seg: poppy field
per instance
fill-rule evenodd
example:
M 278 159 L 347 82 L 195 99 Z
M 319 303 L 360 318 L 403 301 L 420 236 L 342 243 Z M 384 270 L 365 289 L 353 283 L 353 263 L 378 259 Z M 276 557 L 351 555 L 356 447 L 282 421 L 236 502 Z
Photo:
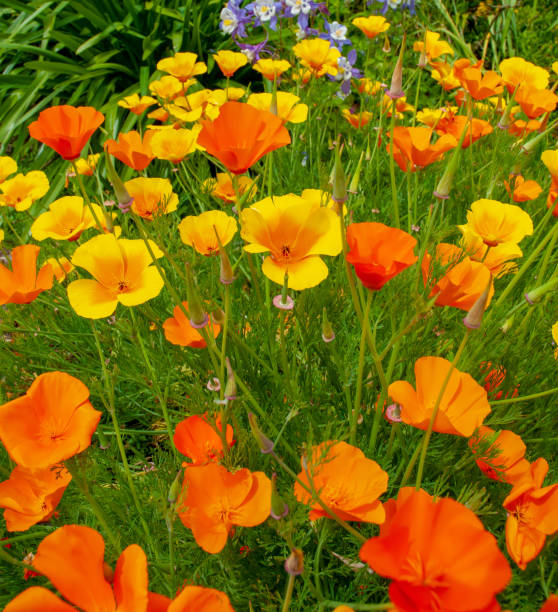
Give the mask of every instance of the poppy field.
M 279 0 L 123 3 L 7 0 L 0 13 L 4 17 L 0 89 L 0 608 L 8 612 L 230 612 L 235 611 L 558 612 L 558 102 L 557 7 L 551 2 L 408 0 L 337 1 Z

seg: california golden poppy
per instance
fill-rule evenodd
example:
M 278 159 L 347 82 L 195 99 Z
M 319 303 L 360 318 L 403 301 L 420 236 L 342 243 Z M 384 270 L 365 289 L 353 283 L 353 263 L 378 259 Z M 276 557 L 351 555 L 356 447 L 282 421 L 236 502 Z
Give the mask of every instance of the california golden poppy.
M 295 55 L 303 66 L 307 68 L 316 78 L 326 74 L 334 76 L 338 73 L 338 60 L 341 56 L 340 52 L 326 40 L 319 38 L 307 38 L 294 45 L 292 49 Z
M 512 490 L 503 502 L 503 506 L 507 510 L 506 533 L 506 543 L 508 552 L 517 565 L 524 570 L 529 562 L 533 560 L 539 554 L 543 547 L 547 536 L 555 533 L 558 529 L 558 484 L 541 487 L 549 468 L 547 461 L 541 457 L 531 464 L 530 469 L 525 472 L 522 477 L 515 481 Z
M 320 255 L 338 255 L 342 248 L 338 218 L 336 213 L 303 193 L 301 197 L 293 194 L 265 198 L 240 213 L 241 235 L 248 244 L 243 248 L 250 253 L 261 253 L 270 251 L 270 255 L 263 260 L 262 273 L 275 283 L 282 285 L 286 274 L 288 275 L 288 287 L 299 291 L 315 286 L 327 277 L 329 272 Z
M 43 587 L 32 587 L 22 592 L 7 605 L 5 612 L 41 611 L 46 612 L 75 612 L 77 608 L 86 612 L 148 612 L 148 584 L 147 561 L 145 554 L 136 543 L 129 546 L 120 554 L 111 583 L 106 579 L 104 558 L 105 546 L 102 536 L 95 530 L 86 526 L 66 525 L 46 536 L 39 545 L 33 563 L 38 572 L 48 578 L 59 593 L 76 608 L 66 603 L 51 591 Z
M 434 59 L 436 59 L 442 55 L 447 54 L 454 55 L 454 50 L 446 41 L 440 40 L 440 34 L 427 30 L 424 35 L 420 40 L 415 42 L 412 50 L 420 52 L 423 57 L 429 62 Z
M 455 75 L 453 67 L 446 62 L 432 62 L 431 65 L 432 69 L 431 74 L 432 78 L 437 81 L 446 92 L 461 86 L 461 82 Z
M 340 518 L 346 521 L 358 521 L 380 524 L 384 522 L 385 514 L 382 504 L 378 499 L 387 489 L 388 475 L 375 461 L 368 459 L 360 449 L 341 441 L 328 441 L 312 448 L 311 455 L 308 459 L 308 471 L 312 479 L 313 488 L 317 491 L 321 500 Z M 296 498 L 301 502 L 310 506 L 309 520 L 313 520 L 329 516 L 319 503 L 312 499 L 312 495 L 295 481 L 294 490 Z M 298 475 L 298 479 L 306 486 L 310 486 L 307 472 L 303 469 Z
M 357 17 L 352 20 L 352 24 L 364 33 L 367 38 L 372 39 L 389 29 L 391 25 L 383 16 L 372 15 L 365 17 Z
M 124 183 L 125 188 L 133 199 L 131 209 L 141 217 L 150 220 L 158 216 L 174 212 L 178 206 L 178 196 L 173 190 L 170 180 L 165 178 L 149 177 L 137 177 Z
M 48 521 L 61 499 L 65 490 L 72 478 L 69 472 L 62 466 L 54 466 L 33 470 L 19 466 L 16 466 L 11 473 L 9 479 L 0 483 L 0 508 L 4 508 L 4 517 L 8 531 L 23 531 L 40 522 Z
M 173 311 L 173 317 L 165 320 L 163 327 L 166 339 L 173 344 L 183 346 L 187 346 L 193 348 L 205 348 L 206 344 L 205 340 L 198 329 L 194 328 L 178 304 Z M 217 337 L 220 331 L 220 325 L 211 320 L 209 324 L 205 329 Z M 182 305 L 188 310 L 188 304 L 185 300 Z
M 530 215 L 519 207 L 511 204 L 505 204 L 495 200 L 481 199 L 472 203 L 471 208 L 467 213 L 467 226 L 475 233 L 480 236 L 486 245 L 492 247 L 505 242 L 519 243 L 524 237 L 533 233 L 533 224 Z
M 241 469 L 232 473 L 218 463 L 209 463 L 203 466 L 190 466 L 186 468 L 182 488 L 182 495 L 179 502 L 178 514 L 183 524 L 191 530 L 198 545 L 208 553 L 219 553 L 224 547 L 230 532 L 235 525 L 249 527 L 260 524 L 268 518 L 271 508 L 271 480 L 262 472 L 251 472 L 247 469 Z
M 0 305 L 11 303 L 22 304 L 31 302 L 42 292 L 51 288 L 53 283 L 53 271 L 49 264 L 43 265 L 37 273 L 36 263 L 40 247 L 28 244 L 13 248 L 11 253 L 12 265 L 12 271 L 0 263 Z
M 485 71 L 483 75 L 481 68 L 483 63 L 481 59 L 473 65 L 469 59 L 462 58 L 456 61 L 453 67 L 453 73 L 457 79 L 461 82 L 462 87 L 476 100 L 482 100 L 492 96 L 499 95 L 503 90 L 502 80 L 498 74 L 494 71 Z
M 14 208 L 17 212 L 26 210 L 38 199 L 42 197 L 48 192 L 50 185 L 47 176 L 41 171 L 32 171 L 25 174 L 19 173 L 14 177 L 6 180 L 0 183 L 0 206 L 6 206 Z
M 96 226 L 96 221 L 90 209 L 79 196 L 67 196 L 58 199 L 51 203 L 48 210 L 40 215 L 31 226 L 31 234 L 35 240 L 41 241 L 47 239 L 75 241 L 79 238 L 83 231 Z M 99 205 L 91 204 L 97 218 L 101 223 L 104 218 L 104 213 Z
M 443 610 L 449 612 L 478 612 L 489 608 L 492 603 L 496 605 L 495 594 L 502 591 L 511 578 L 511 571 L 492 534 L 485 530 L 481 522 L 473 512 L 465 506 L 449 498 L 434 499 L 423 490 L 406 487 L 399 490 L 398 498 L 386 502 L 386 521 L 380 528 L 380 535 L 369 539 L 361 548 L 360 557 L 377 573 L 392 580 L 389 589 L 389 597 L 400 612 Z
M 197 143 L 197 138 L 201 128 L 197 126 L 191 129 L 165 129 L 155 132 L 150 141 L 151 150 L 156 158 L 171 161 L 174 165 L 183 160 L 188 155 L 201 148 Z
M 248 59 L 245 54 L 228 50 L 221 50 L 213 54 L 214 60 L 225 77 L 229 78 L 240 68 L 244 66 L 248 63 Z
M 47 259 L 45 263 L 51 265 L 53 272 L 54 276 L 58 282 L 62 282 L 71 271 L 75 269 L 75 268 L 69 259 L 62 256 L 57 258 L 53 257 Z
M 402 171 L 407 172 L 414 172 L 420 168 L 428 166 L 441 158 L 445 152 L 457 146 L 458 142 L 455 137 L 449 134 L 442 135 L 435 143 L 431 143 L 433 130 L 427 127 L 408 127 L 396 126 L 393 131 L 393 154 L 396 162 Z M 387 148 L 390 153 L 392 144 L 387 144 Z
M 207 179 L 204 183 L 204 187 L 208 188 L 213 196 L 221 200 L 226 203 L 236 203 L 239 195 L 241 198 L 248 191 L 248 199 L 257 193 L 257 186 L 254 180 L 246 176 L 241 176 L 237 177 L 236 186 L 236 190 L 230 175 L 227 173 L 217 173 L 214 179 Z
M 530 464 L 524 457 L 526 447 L 521 437 L 508 430 L 501 430 L 497 432 L 487 426 L 481 426 L 473 434 L 468 443 L 475 458 L 477 465 L 488 478 L 506 482 L 511 484 L 523 475 L 530 468 Z
M 300 123 L 306 121 L 308 114 L 308 106 L 300 102 L 300 98 L 293 94 L 286 92 L 276 92 L 275 94 L 267 93 L 261 93 L 251 94 L 248 98 L 247 103 L 256 108 L 273 113 L 280 118 L 283 122 Z M 273 106 L 273 99 L 275 95 L 275 109 Z
M 223 446 L 221 437 L 214 428 L 208 421 L 207 413 L 201 416 L 199 415 L 193 415 L 183 420 L 176 426 L 173 438 L 173 443 L 179 452 L 192 460 L 193 465 L 202 465 L 212 461 L 218 461 L 223 455 Z M 226 432 L 226 438 L 229 448 L 234 444 L 233 437 L 233 429 L 231 425 L 227 423 Z M 215 426 L 220 430 L 222 430 L 221 420 L 218 416 L 215 421 Z
M 491 411 L 486 392 L 470 375 L 453 368 L 450 377 L 440 401 L 436 418 L 433 427 L 433 431 L 469 437 Z M 443 383 L 451 367 L 451 362 L 440 357 L 421 357 L 415 363 L 416 389 L 405 381 L 395 381 L 388 386 L 388 394 L 397 404 L 401 405 L 401 418 L 403 422 L 423 430 L 427 429 Z
M 343 109 L 342 112 L 343 117 L 355 128 L 361 128 L 368 124 L 372 118 L 373 114 L 369 112 L 365 111 L 358 113 L 354 113 L 349 109 Z
M 151 93 L 159 98 L 163 101 L 171 100 L 187 91 L 189 85 L 194 83 L 183 83 L 177 78 L 171 75 L 166 75 L 155 81 L 152 81 L 149 85 L 149 89 Z
M 462 238 L 462 253 L 455 245 L 438 244 L 437 255 L 440 261 L 450 265 L 447 271 L 445 281 L 438 282 L 438 286 L 442 291 L 450 289 L 452 283 L 457 290 L 460 274 L 463 280 L 462 297 L 475 294 L 480 288 L 484 278 L 488 278 L 485 272 L 478 272 L 483 269 L 470 264 L 462 256 L 464 252 L 473 261 L 483 264 L 490 271 L 494 278 L 510 273 L 517 269 L 517 265 L 514 260 L 523 256 L 521 248 L 516 244 L 511 242 L 501 243 L 493 247 L 489 247 L 483 242 L 482 238 L 475 233 L 467 226 L 461 226 Z M 448 292 L 445 297 L 451 300 L 457 296 L 451 297 Z M 452 273 L 453 268 L 462 267 Z M 440 300 L 445 301 L 443 296 Z
M 536 181 L 532 180 L 525 180 L 523 176 L 519 175 L 510 175 L 509 181 L 504 180 L 504 185 L 508 194 L 512 197 L 513 201 L 519 203 L 534 200 L 541 194 L 542 189 Z
M 105 147 L 108 153 L 112 155 L 128 166 L 137 171 L 141 171 L 145 169 L 155 157 L 150 145 L 150 141 L 153 136 L 153 131 L 147 131 L 143 137 L 136 131 L 132 131 L 125 133 L 119 133 L 117 141 L 110 139 L 105 142 Z
M 501 60 L 499 67 L 503 81 L 511 95 L 519 86 L 524 85 L 536 89 L 544 89 L 548 86 L 549 78 L 549 72 L 545 69 L 523 59 L 519 57 L 514 57 Z
M 290 63 L 286 60 L 266 58 L 262 58 L 253 64 L 252 68 L 263 75 L 266 79 L 273 81 L 277 79 L 282 74 L 292 67 Z
M 94 409 L 89 401 L 89 390 L 80 380 L 62 372 L 48 372 L 37 377 L 29 388 L 25 395 L 0 406 L 0 437 L 9 455 L 19 465 L 30 469 L 46 468 L 80 453 L 90 445 L 92 437 L 102 413 Z
M 104 120 L 104 115 L 92 107 L 77 107 L 66 105 L 49 107 L 41 112 L 37 121 L 30 124 L 28 129 L 31 137 L 45 144 L 57 152 L 64 159 L 70 161 L 79 158 L 84 147 L 91 136 Z
M 188 585 L 171 601 L 169 600 L 168 608 L 164 608 L 159 610 L 148 608 L 147 612 L 234 612 L 227 595 L 221 591 L 211 588 L 199 586 Z
M 118 106 L 122 107 L 139 116 L 148 108 L 153 105 L 157 103 L 156 99 L 150 96 L 140 96 L 136 93 L 129 96 L 125 97 L 118 102 Z
M 289 133 L 283 125 L 281 119 L 271 113 L 257 109 L 247 104 L 236 102 L 227 102 L 220 109 L 219 116 L 213 121 L 202 121 L 202 129 L 198 137 L 198 144 L 204 147 L 208 153 L 215 157 L 231 172 L 235 174 L 243 174 L 262 157 L 271 151 L 290 144 L 291 140 Z
M 0 156 L 0 183 L 6 180 L 9 176 L 17 171 L 17 163 L 12 157 L 8 156 Z
M 95 319 L 111 316 L 119 302 L 127 307 L 141 304 L 157 296 L 163 287 L 164 282 L 157 268 L 152 265 L 152 257 L 142 240 L 117 239 L 113 234 L 104 234 L 95 237 L 78 247 L 72 257 L 72 264 L 85 269 L 92 275 L 93 279 L 82 279 L 74 281 L 68 285 L 68 296 L 71 306 L 79 316 Z M 150 241 L 151 250 L 157 258 L 164 256 L 156 244 Z
M 464 129 L 465 133 L 462 145 L 464 149 L 468 147 L 482 137 L 491 134 L 493 130 L 492 126 L 486 121 L 476 118 L 467 119 L 464 115 L 457 115 L 449 113 L 437 122 L 436 127 L 436 133 L 441 134 L 451 134 L 459 142 Z
M 524 113 L 531 119 L 535 119 L 546 113 L 550 113 L 555 109 L 558 103 L 558 96 L 552 91 L 548 89 L 536 89 L 522 84 L 517 90 L 515 94 L 515 100 L 521 107 Z
M 180 237 L 183 243 L 194 248 L 199 253 L 205 256 L 217 255 L 219 252 L 219 241 L 223 247 L 230 242 L 236 233 L 238 228 L 236 219 L 219 210 L 212 210 L 203 212 L 196 216 L 188 216 L 183 219 L 178 226 Z
M 356 274 L 367 289 L 378 290 L 382 288 L 384 284 L 408 267 L 414 264 L 418 258 L 414 253 L 417 242 L 411 235 L 399 229 L 390 227 L 380 223 L 365 222 L 350 224 L 347 229 L 347 242 L 349 249 L 346 260 L 354 266 Z
M 197 61 L 197 55 L 190 52 L 180 52 L 171 57 L 160 60 L 157 64 L 157 69 L 170 74 L 182 82 L 186 82 L 196 76 L 207 72 L 207 67 L 205 63 Z

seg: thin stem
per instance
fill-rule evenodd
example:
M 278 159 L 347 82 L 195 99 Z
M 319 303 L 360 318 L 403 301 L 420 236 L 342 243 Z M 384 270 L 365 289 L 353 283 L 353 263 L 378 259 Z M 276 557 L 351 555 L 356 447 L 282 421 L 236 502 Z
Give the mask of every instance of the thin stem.
M 557 387 L 541 392 L 520 397 L 516 397 L 508 398 L 501 400 L 497 400 L 490 402 L 493 405 L 500 405 L 519 402 L 535 399 L 542 397 L 551 395 L 558 392 L 558 387 Z
M 354 445 L 356 441 L 356 431 L 359 415 L 360 417 L 360 408 L 362 393 L 363 377 L 366 334 L 366 326 L 363 321 L 360 343 L 358 368 L 357 379 L 357 384 L 354 407 L 349 415 L 350 431 L 350 444 Z M 368 320 L 371 302 L 372 294 L 369 290 L 367 297 L 364 315 L 364 319 Z
M 358 319 L 362 322 L 362 309 L 359 297 L 356 288 L 354 278 L 350 264 L 347 260 L 348 247 L 346 235 L 346 231 L 342 205 L 339 205 L 338 215 L 339 215 L 342 244 L 343 256 L 345 267 L 345 269 L 348 281 L 354 308 Z
M 396 109 L 396 104 L 395 100 L 392 100 L 392 109 L 390 129 L 391 137 L 389 153 L 390 152 L 389 160 L 392 198 L 392 204 L 394 220 L 394 225 L 396 228 L 400 228 L 399 208 L 398 203 L 396 179 L 395 180 L 394 144 L 394 136 Z
M 289 575 L 286 592 L 281 610 L 282 612 L 286 612 L 289 610 L 293 591 L 294 587 L 295 575 L 290 573 Z

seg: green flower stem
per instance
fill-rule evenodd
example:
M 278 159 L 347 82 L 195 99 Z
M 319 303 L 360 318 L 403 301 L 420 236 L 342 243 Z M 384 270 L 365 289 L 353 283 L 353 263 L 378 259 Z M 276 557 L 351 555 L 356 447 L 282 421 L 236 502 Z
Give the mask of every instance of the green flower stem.
M 80 191 L 84 200 L 90 211 L 97 226 L 101 233 L 104 233 L 104 228 L 97 216 L 91 202 L 89 197 L 84 187 L 83 181 L 78 171 L 75 161 L 72 161 L 71 163 L 76 176 Z
M 336 515 L 320 498 L 313 485 L 312 479 L 309 474 L 307 469 L 304 470 L 308 478 L 309 486 L 308 486 L 301 481 L 295 473 L 273 450 L 271 454 L 276 461 L 303 489 L 307 491 L 318 504 L 325 511 L 327 515 L 362 543 L 366 542 L 366 538 L 360 533 L 345 521 Z
M 313 568 L 315 588 L 318 598 L 323 600 L 323 595 L 320 580 L 320 562 L 322 550 L 327 538 L 330 523 L 327 521 L 322 521 L 320 527 L 320 533 L 314 559 Z
M 289 610 L 292 597 L 293 590 L 294 586 L 295 576 L 296 575 L 290 574 L 289 575 L 286 592 L 281 610 L 282 612 L 286 612 Z
M 18 234 L 13 225 L 10 221 L 5 211 L 5 206 L 0 205 L 0 209 L 2 214 L 3 224 L 7 225 L 16 238 L 20 245 L 24 245 L 25 243 L 24 241 L 19 234 Z
M 350 444 L 355 445 L 356 441 L 356 430 L 360 413 L 360 408 L 362 393 L 364 363 L 366 332 L 367 328 L 364 323 L 362 327 L 360 343 L 358 368 L 357 379 L 357 384 L 354 407 L 350 412 L 348 416 L 350 427 L 350 436 L 349 440 Z M 367 297 L 364 314 L 364 318 L 367 322 L 369 316 L 372 294 L 369 290 Z
M 444 380 L 441 387 L 432 412 L 428 427 L 423 439 L 415 487 L 418 491 L 421 485 L 424 467 L 427 452 L 434 425 L 442 399 L 444 393 L 446 389 L 453 371 L 457 365 L 469 338 L 471 330 L 467 329 L 465 333 Z
M 410 478 L 415 465 L 418 459 L 421 448 L 421 444 L 416 446 L 416 447 L 410 459 L 401 481 L 400 488 L 404 487 Z
M 548 390 L 532 394 L 525 396 L 509 398 L 504 399 L 500 400 L 490 401 L 491 405 L 500 405 L 525 401 L 528 401 L 534 399 L 551 395 L 558 392 L 558 387 L 555 387 Z
M 126 454 L 116 413 L 114 397 L 114 388 L 109 379 L 108 373 L 106 369 L 105 359 L 100 341 L 99 334 L 92 319 L 91 324 L 101 365 L 108 401 L 108 408 L 112 421 L 116 437 L 117 444 L 130 490 L 139 519 L 148 542 L 151 548 L 154 552 L 157 560 L 159 560 L 159 555 L 151 540 L 151 533 L 143 516 L 141 507 Z
M 362 323 L 362 306 L 358 295 L 352 270 L 350 264 L 347 260 L 348 247 L 346 235 L 346 230 L 342 204 L 340 204 L 338 213 L 340 222 L 340 228 L 342 243 L 342 250 L 346 274 L 348 281 L 354 308 L 360 323 Z
M 3 546 L 0 546 L 0 558 L 9 563 L 23 568 L 32 571 L 36 572 L 37 571 L 35 567 L 19 560 L 14 557 L 10 554 L 5 551 Z
M 282 310 L 280 313 L 280 320 L 279 339 L 281 359 L 283 371 L 283 377 L 288 391 L 291 396 L 293 395 L 294 391 L 286 349 L 285 334 L 285 322 L 287 315 L 287 311 Z
M 142 356 L 150 376 L 156 394 L 159 400 L 163 414 L 171 447 L 176 461 L 179 458 L 177 450 L 172 442 L 173 436 L 173 431 L 170 420 L 166 398 L 162 392 L 160 387 L 154 370 L 147 354 L 135 315 L 133 307 L 129 309 L 135 337 L 136 337 L 139 345 Z
M 399 208 L 398 204 L 397 189 L 395 174 L 394 149 L 394 134 L 396 114 L 396 104 L 395 100 L 392 100 L 392 111 L 390 129 L 391 136 L 389 161 L 391 186 L 392 198 L 392 202 L 394 225 L 396 228 L 400 228 Z

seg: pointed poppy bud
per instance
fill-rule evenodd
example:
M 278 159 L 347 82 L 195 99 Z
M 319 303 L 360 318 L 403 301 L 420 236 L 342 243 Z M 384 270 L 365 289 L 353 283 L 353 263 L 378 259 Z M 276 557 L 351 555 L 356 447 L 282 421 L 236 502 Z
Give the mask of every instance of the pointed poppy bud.
M 227 379 L 224 393 L 225 399 L 231 401 L 236 399 L 236 395 L 237 391 L 235 377 L 228 356 L 226 359 Z
M 264 454 L 268 454 L 272 452 L 274 448 L 274 443 L 270 439 L 266 437 L 260 429 L 257 422 L 255 415 L 253 413 L 249 413 L 248 416 L 249 423 L 252 433 L 258 444 L 262 453 Z
M 328 318 L 326 309 L 324 306 L 323 310 L 322 323 L 322 338 L 324 342 L 329 343 L 335 339 L 335 334 Z
M 195 329 L 200 329 L 206 326 L 209 320 L 207 313 L 204 310 L 194 285 L 190 264 L 186 264 L 187 296 L 188 306 L 190 317 L 190 323 Z
M 475 302 L 463 320 L 464 325 L 469 329 L 478 329 L 482 322 L 483 315 L 487 305 L 490 290 L 492 282 L 492 277 L 487 286 L 483 292 Z
M 505 321 L 501 328 L 502 333 L 507 333 L 511 328 L 513 324 L 514 319 L 514 315 L 512 315 Z
M 113 187 L 119 206 L 125 212 L 127 212 L 133 201 L 133 200 L 116 171 L 112 163 L 111 156 L 107 153 L 105 157 L 106 170 L 108 178 Z M 124 210 L 125 207 L 128 210 Z
M 551 279 L 547 282 L 540 286 L 526 293 L 524 297 L 529 304 L 532 305 L 536 302 L 545 294 L 556 289 L 558 286 L 558 276 Z
M 402 86 L 403 55 L 405 50 L 406 36 L 404 35 L 400 52 L 392 77 L 390 88 L 385 93 L 393 100 L 400 98 L 405 96 Z
M 303 553 L 301 549 L 292 548 L 290 556 L 285 560 L 284 567 L 285 571 L 289 574 L 294 576 L 302 574 L 304 570 L 303 557 Z
M 271 504 L 271 509 L 270 516 L 276 520 L 279 520 L 287 516 L 289 509 L 287 505 L 283 500 L 279 494 L 277 490 L 276 482 L 277 476 L 274 471 L 271 481 L 272 485 Z
M 231 284 L 235 279 L 231 263 L 227 253 L 221 241 L 216 228 L 214 225 L 214 229 L 219 248 L 220 266 L 220 282 L 223 284 Z
M 223 310 L 219 308 L 215 308 L 211 313 L 211 318 L 212 322 L 222 327 L 224 323 L 225 319 L 225 314 Z
M 174 504 L 178 498 L 181 488 L 181 483 L 182 471 L 183 470 L 179 471 L 170 487 L 168 494 L 168 500 L 169 504 Z
M 363 158 L 364 160 L 365 151 L 362 151 L 356 168 L 351 179 L 349 187 L 348 192 L 352 194 L 357 194 L 358 190 L 360 175 L 362 166 Z M 369 146 L 367 146 L 366 154 L 370 153 L 369 152 Z
M 332 199 L 337 203 L 344 203 L 347 199 L 346 180 L 346 176 L 341 163 L 339 147 L 339 142 L 336 148 L 334 165 L 332 175 Z
M 384 43 L 382 49 L 383 52 L 387 54 L 388 53 L 391 51 L 391 47 L 390 43 L 389 38 L 386 33 L 384 39 Z

